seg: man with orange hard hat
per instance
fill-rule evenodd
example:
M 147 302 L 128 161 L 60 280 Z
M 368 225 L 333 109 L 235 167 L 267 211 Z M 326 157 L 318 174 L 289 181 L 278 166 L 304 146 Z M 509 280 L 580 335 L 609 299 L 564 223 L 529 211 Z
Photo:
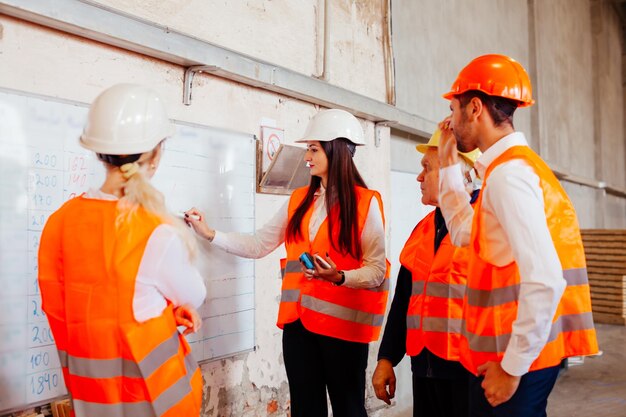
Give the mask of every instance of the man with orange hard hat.
M 556 380 L 561 360 L 571 356 L 595 354 L 598 349 L 592 314 L 584 253 L 576 213 L 570 200 L 547 164 L 531 150 L 523 134 L 513 129 L 513 113 L 518 108 L 534 104 L 529 76 L 520 64 L 506 55 L 482 55 L 470 62 L 459 74 L 450 91 L 443 96 L 450 101 L 451 115 L 439 124 L 443 132 L 439 149 L 440 166 L 440 205 L 453 242 L 456 246 L 469 246 L 468 277 L 463 309 L 463 327 L 460 345 L 460 361 L 475 377 L 470 380 L 470 416 L 538 417 L 546 415 L 547 400 Z M 483 153 L 474 165 L 484 185 L 474 208 L 470 205 L 458 164 L 457 148 L 464 153 L 479 148 Z

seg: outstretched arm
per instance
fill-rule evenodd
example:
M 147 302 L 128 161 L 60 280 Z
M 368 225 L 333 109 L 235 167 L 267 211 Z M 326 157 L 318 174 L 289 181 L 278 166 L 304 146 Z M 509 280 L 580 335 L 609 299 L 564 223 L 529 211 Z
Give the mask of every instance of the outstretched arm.
M 200 236 L 212 242 L 212 244 L 227 252 L 241 257 L 257 259 L 265 256 L 274 250 L 284 242 L 288 219 L 288 200 L 283 205 L 266 224 L 252 235 L 239 233 L 226 233 L 215 230 L 209 227 L 206 223 L 204 214 L 195 207 L 185 212 L 187 216 L 185 220 L 196 232 Z

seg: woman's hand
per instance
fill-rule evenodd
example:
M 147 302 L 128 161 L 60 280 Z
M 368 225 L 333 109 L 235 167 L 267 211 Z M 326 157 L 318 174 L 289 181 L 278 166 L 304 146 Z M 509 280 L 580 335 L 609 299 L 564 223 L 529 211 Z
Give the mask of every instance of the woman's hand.
M 302 271 L 307 279 L 315 278 L 322 279 L 328 281 L 332 283 L 337 283 L 341 281 L 343 277 L 337 270 L 336 265 L 328 255 L 327 253 L 325 258 L 318 254 L 315 254 L 312 256 L 315 269 L 309 269 L 302 265 Z M 324 260 L 325 264 L 318 259 L 318 256 Z
M 174 313 L 175 321 L 177 326 L 183 326 L 187 329 L 182 333 L 185 335 L 192 333 L 196 333 L 202 326 L 202 320 L 198 312 L 192 305 L 188 304 L 184 304 L 175 308 Z
M 185 212 L 185 216 L 184 221 L 193 228 L 196 233 L 207 240 L 212 241 L 215 236 L 215 230 L 208 227 L 205 221 L 205 217 L 203 213 L 199 210 L 194 207 Z

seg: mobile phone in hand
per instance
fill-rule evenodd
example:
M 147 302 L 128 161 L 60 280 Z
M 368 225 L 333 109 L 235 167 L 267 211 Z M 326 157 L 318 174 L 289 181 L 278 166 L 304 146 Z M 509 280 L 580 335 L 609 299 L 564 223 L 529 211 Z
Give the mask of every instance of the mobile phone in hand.
M 315 257 L 320 265 L 325 269 L 331 269 L 331 265 L 324 259 L 319 255 L 317 254 L 316 253 Z
M 315 269 L 315 267 L 312 256 L 307 252 L 303 252 L 300 256 L 299 258 L 300 260 L 304 265 L 307 269 Z

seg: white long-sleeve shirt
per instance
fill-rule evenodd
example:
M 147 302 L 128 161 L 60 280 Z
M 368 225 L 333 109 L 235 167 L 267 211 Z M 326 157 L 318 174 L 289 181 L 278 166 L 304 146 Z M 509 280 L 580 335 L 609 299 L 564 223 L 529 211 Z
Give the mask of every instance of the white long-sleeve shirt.
M 166 307 L 168 300 L 175 306 L 190 304 L 197 308 L 202 304 L 206 296 L 206 289 L 202 277 L 190 261 L 188 252 L 183 242 L 172 226 L 163 224 L 157 227 L 152 233 L 145 248 L 137 274 L 133 299 L 133 313 L 136 321 L 143 322 L 160 315 Z M 104 193 L 99 190 L 91 189 L 83 197 L 88 198 L 106 200 L 117 200 L 116 196 Z
M 513 323 L 512 334 L 501 364 L 503 369 L 511 375 L 518 376 L 525 374 L 546 343 L 551 329 L 551 323 L 566 285 L 558 256 L 548 228 L 545 215 L 543 194 L 538 177 L 533 168 L 520 158 L 500 164 L 494 168 L 482 189 L 481 223 L 487 243 L 480 248 L 482 258 L 493 265 L 504 266 L 515 260 L 520 272 L 520 287 L 517 317 Z M 469 242 L 474 212 L 464 188 L 460 164 L 440 168 L 440 205 L 453 243 L 458 246 L 466 246 Z M 522 132 L 515 132 L 499 140 L 484 152 L 474 166 L 482 179 L 489 165 L 506 150 L 514 146 L 529 146 Z
M 386 269 L 384 230 L 380 207 L 377 199 L 373 197 L 361 236 L 361 246 L 363 253 L 363 267 L 352 270 L 345 270 L 345 281 L 344 286 L 352 288 L 371 288 L 378 287 L 383 281 Z M 212 243 L 229 253 L 248 258 L 260 258 L 268 254 L 284 243 L 288 221 L 288 201 L 286 201 L 276 214 L 262 228 L 257 230 L 254 235 L 248 235 L 236 233 L 225 233 L 217 231 Z M 314 210 L 309 225 L 309 236 L 314 237 L 327 216 L 324 192 L 322 188 L 316 195 L 314 202 Z

